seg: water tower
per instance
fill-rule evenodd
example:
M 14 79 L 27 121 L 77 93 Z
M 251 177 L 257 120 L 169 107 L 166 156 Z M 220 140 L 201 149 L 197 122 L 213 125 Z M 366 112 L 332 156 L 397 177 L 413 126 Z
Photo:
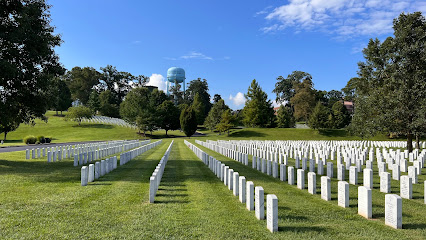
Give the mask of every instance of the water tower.
M 185 91 L 185 73 L 184 69 L 176 67 L 172 67 L 168 69 L 167 74 L 167 95 L 171 94 L 169 92 L 170 86 L 174 83 L 176 87 L 177 83 L 183 83 L 183 94 Z

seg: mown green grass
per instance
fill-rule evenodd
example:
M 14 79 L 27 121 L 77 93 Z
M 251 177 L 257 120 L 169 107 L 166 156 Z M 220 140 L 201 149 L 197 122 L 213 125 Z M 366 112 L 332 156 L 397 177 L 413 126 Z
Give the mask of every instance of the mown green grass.
M 251 168 L 251 156 L 248 167 L 236 161 L 196 144 L 199 147 L 210 155 L 221 161 L 249 180 L 254 182 L 255 186 L 262 186 L 266 194 L 277 194 L 279 205 L 279 226 L 280 232 L 276 236 L 284 238 L 290 237 L 297 238 L 330 238 L 335 239 L 340 238 L 345 239 L 349 238 L 382 239 L 426 239 L 426 206 L 424 202 L 424 196 L 423 183 L 426 179 L 426 175 L 419 175 L 419 184 L 413 184 L 413 200 L 403 199 L 403 230 L 395 230 L 385 225 L 384 210 L 385 194 L 380 192 L 380 180 L 378 173 L 377 165 L 374 165 L 374 188 L 372 192 L 373 219 L 367 220 L 357 214 L 357 187 L 363 184 L 361 172 L 358 176 L 358 186 L 350 185 L 350 207 L 345 209 L 338 206 L 337 201 L 337 178 L 332 178 L 331 182 L 332 200 L 328 202 L 321 199 L 321 185 L 320 176 L 317 175 L 317 195 L 310 195 L 307 190 L 308 181 L 307 176 L 308 171 L 305 171 L 305 190 L 299 190 L 296 185 L 288 185 L 288 184 Z M 399 181 L 391 180 L 392 192 L 399 195 Z M 334 176 L 337 177 L 336 161 L 332 161 L 334 165 Z M 289 159 L 289 165 L 294 167 L 294 160 Z M 350 182 L 348 172 L 346 171 L 346 181 Z M 297 232 L 298 227 L 307 231 Z M 297 175 L 295 170 L 295 181 Z
M 139 131 L 132 129 L 118 126 L 95 123 L 82 123 L 79 126 L 76 122 L 70 121 L 65 121 L 63 117 L 54 116 L 55 112 L 49 111 L 46 115 L 49 121 L 45 122 L 37 119 L 34 126 L 26 124 L 21 124 L 17 130 L 12 132 L 8 133 L 6 142 L 1 146 L 23 145 L 22 139 L 29 135 L 39 136 L 40 135 L 47 137 L 49 136 L 53 138 L 52 144 L 53 143 L 89 141 L 105 141 L 131 139 L 143 139 L 144 137 L 136 132 Z M 160 138 L 165 137 L 165 131 L 155 131 L 153 138 Z M 184 134 L 179 131 L 169 131 L 169 135 L 174 135 L 183 136 Z M 4 139 L 4 134 L 0 133 L 0 139 Z M 67 115 L 65 111 L 63 115 Z

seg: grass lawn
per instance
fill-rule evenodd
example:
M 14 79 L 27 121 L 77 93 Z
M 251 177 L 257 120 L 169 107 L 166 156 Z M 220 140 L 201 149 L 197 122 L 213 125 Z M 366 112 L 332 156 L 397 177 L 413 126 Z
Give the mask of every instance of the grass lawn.
M 63 117 L 54 116 L 55 112 L 50 111 L 45 115 L 49 118 L 47 123 L 38 119 L 36 120 L 36 124 L 33 126 L 25 124 L 21 124 L 19 128 L 15 131 L 8 133 L 6 142 L 0 146 L 8 146 L 25 145 L 22 141 L 25 136 L 32 135 L 36 136 L 41 135 L 46 137 L 51 136 L 53 139 L 52 143 L 87 141 L 102 141 L 132 139 L 143 139 L 143 135 L 138 135 L 136 130 L 124 127 L 118 127 L 120 126 L 92 123 L 83 123 L 79 126 L 76 122 L 70 121 L 65 121 Z M 153 138 L 160 138 L 165 137 L 165 131 L 160 130 L 153 133 Z M 179 136 L 185 135 L 179 131 L 169 131 L 168 135 Z M 4 139 L 4 133 L 0 134 L 0 139 Z
M 316 185 L 317 195 L 310 195 L 307 190 L 308 179 L 307 175 L 308 171 L 305 171 L 305 190 L 299 190 L 296 185 L 288 185 L 288 184 L 251 168 L 251 156 L 247 166 L 208 149 L 200 145 L 196 144 L 200 148 L 223 163 L 229 166 L 236 172 L 254 182 L 255 186 L 262 186 L 266 193 L 277 194 L 279 205 L 279 230 L 278 237 L 282 233 L 287 237 L 296 231 L 298 227 L 306 228 L 306 234 L 310 232 L 315 234 L 305 236 L 304 230 L 293 238 L 344 238 L 395 239 L 401 238 L 410 239 L 426 239 L 426 206 L 424 202 L 424 187 L 425 175 L 418 176 L 418 184 L 413 184 L 413 199 L 403 199 L 403 230 L 395 230 L 385 225 L 385 215 L 384 210 L 385 194 L 380 192 L 380 179 L 378 173 L 377 163 L 374 164 L 372 199 L 373 213 L 373 219 L 367 220 L 357 214 L 357 188 L 363 184 L 363 176 L 361 171 L 358 176 L 358 186 L 350 185 L 350 207 L 345 209 L 338 206 L 337 201 L 337 161 L 333 161 L 335 178 L 331 179 L 331 188 L 332 196 L 331 201 L 327 202 L 321 199 L 321 177 L 317 175 Z M 399 195 L 399 181 L 391 180 L 391 192 Z M 294 166 L 294 160 L 289 159 L 289 166 Z M 349 182 L 349 174 L 346 170 L 346 181 Z M 297 174 L 295 169 L 295 181 Z M 401 173 L 402 176 L 408 173 Z M 287 228 L 291 233 L 286 232 Z
M 87 239 L 262 239 L 304 239 L 308 238 L 325 239 L 353 239 L 357 238 L 394 239 L 402 238 L 422 239 L 426 237 L 425 205 L 421 204 L 417 187 L 413 193 L 416 199 L 403 201 L 403 226 L 410 229 L 396 230 L 384 225 L 383 204 L 385 195 L 373 190 L 373 220 L 367 220 L 357 215 L 355 187 L 351 186 L 351 206 L 347 210 L 337 206 L 335 181 L 332 182 L 332 202 L 322 201 L 319 195 L 313 196 L 296 188 L 211 151 L 206 151 L 232 168 L 257 186 L 262 186 L 265 190 L 265 198 L 268 193 L 276 194 L 279 200 L 279 232 L 272 234 L 267 229 L 265 220 L 260 221 L 256 219 L 254 213 L 247 210 L 232 193 L 189 149 L 181 138 L 175 140 L 154 205 L 149 203 L 149 178 L 170 143 L 170 139 L 163 140 L 163 144 L 150 150 L 85 187 L 80 187 L 80 167 L 74 167 L 71 160 L 49 163 L 44 160 L 23 160 L 24 152 L 0 153 L 0 239 Z

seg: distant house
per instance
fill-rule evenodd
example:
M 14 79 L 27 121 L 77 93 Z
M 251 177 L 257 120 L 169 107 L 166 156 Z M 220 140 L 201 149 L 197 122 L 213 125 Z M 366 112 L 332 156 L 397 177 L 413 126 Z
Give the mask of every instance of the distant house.
M 346 108 L 350 114 L 353 114 L 354 112 L 354 103 L 351 101 L 344 101 L 343 103 Z
M 277 115 L 277 113 L 280 107 L 278 106 L 279 107 L 275 107 L 273 108 L 274 112 L 274 115 Z

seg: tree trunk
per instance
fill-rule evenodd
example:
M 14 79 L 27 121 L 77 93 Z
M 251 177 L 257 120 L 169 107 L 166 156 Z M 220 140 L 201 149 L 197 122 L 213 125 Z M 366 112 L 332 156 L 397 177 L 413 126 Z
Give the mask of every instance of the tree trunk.
M 165 132 L 166 130 L 166 137 L 168 137 L 168 130 L 166 128 Z
M 56 116 L 58 116 L 58 110 L 56 110 Z
M 4 141 L 6 141 L 6 137 L 8 132 L 6 130 L 4 133 Z
M 61 117 L 63 115 L 63 111 L 61 109 Z
M 420 150 L 420 139 L 419 134 L 416 134 L 416 148 Z
M 414 151 L 413 150 L 412 139 L 413 141 L 413 135 L 414 134 L 411 133 L 407 134 L 407 150 L 410 152 Z

